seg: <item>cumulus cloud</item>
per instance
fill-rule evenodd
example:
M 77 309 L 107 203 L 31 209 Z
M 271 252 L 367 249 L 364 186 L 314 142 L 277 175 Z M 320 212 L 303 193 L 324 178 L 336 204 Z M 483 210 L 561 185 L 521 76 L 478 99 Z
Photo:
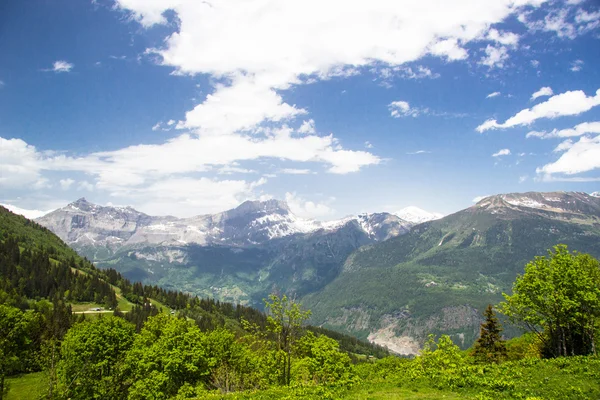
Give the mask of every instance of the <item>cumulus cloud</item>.
M 597 89 L 595 96 L 587 96 L 582 90 L 573 91 L 569 91 L 550 97 L 546 102 L 540 103 L 531 108 L 522 110 L 507 120 L 503 123 L 499 123 L 494 119 L 487 120 L 476 128 L 479 133 L 492 129 L 504 129 L 516 126 L 525 125 L 529 125 L 538 119 L 547 118 L 551 119 L 563 116 L 579 115 L 600 104 L 600 89 Z
M 536 173 L 544 175 L 544 180 L 551 180 L 557 176 L 565 175 L 569 176 L 595 170 L 600 168 L 600 135 L 593 137 L 581 137 L 576 143 L 569 140 L 561 143 L 554 151 L 562 154 L 559 159 L 542 167 L 536 169 Z M 581 177 L 584 181 L 587 178 Z
M 304 120 L 302 124 L 298 130 L 299 133 L 308 134 L 312 134 L 316 133 L 315 127 L 315 123 L 313 119 L 309 119 L 311 120 Z
M 486 39 L 492 41 L 496 42 L 502 45 L 512 47 L 517 47 L 518 43 L 520 39 L 519 35 L 511 32 L 507 32 L 499 31 L 496 29 L 490 29 L 487 35 Z
M 177 31 L 166 38 L 164 47 L 147 50 L 159 56 L 162 64 L 174 67 L 178 74 L 209 74 L 222 82 L 206 100 L 188 113 L 178 126 L 195 129 L 202 133 L 220 133 L 254 129 L 263 122 L 282 122 L 307 113 L 306 109 L 286 103 L 280 93 L 294 85 L 358 73 L 360 68 L 379 63 L 395 67 L 417 60 L 428 54 L 454 61 L 468 58 L 468 52 L 463 46 L 470 42 L 487 39 L 512 45 L 517 39 L 515 34 L 490 30 L 490 26 L 519 11 L 521 6 L 539 6 L 545 0 L 496 0 L 492 2 L 465 0 L 458 4 L 433 0 L 406 2 L 383 0 L 372 2 L 347 2 L 339 0 L 324 3 L 316 0 L 276 2 L 272 1 L 243 1 L 219 3 L 173 0 L 154 2 L 139 0 L 117 0 L 117 6 L 128 11 L 145 27 L 168 23 L 167 9 L 177 16 Z M 410 78 L 433 76 L 429 70 L 417 68 L 403 71 Z
M 390 115 L 394 118 L 398 118 L 410 116 L 411 117 L 416 117 L 422 114 L 427 112 L 428 110 L 411 107 L 409 103 L 405 101 L 394 101 L 387 105 L 390 112 Z
M 485 55 L 480 59 L 479 64 L 484 65 L 490 68 L 503 68 L 505 64 L 509 57 L 507 48 L 504 46 L 497 46 L 488 45 L 485 49 Z
M 0 137 L 0 188 L 13 188 L 34 187 L 41 188 L 45 186 L 47 181 L 41 176 L 43 155 L 38 152 L 34 146 L 29 145 L 21 139 L 7 139 Z
M 493 98 L 501 95 L 501 92 L 497 91 L 495 92 L 493 92 L 487 95 L 486 98 Z
M 544 139 L 555 138 L 560 138 L 569 137 L 580 136 L 591 133 L 593 134 L 600 133 L 600 120 L 595 122 L 587 122 L 581 123 L 572 128 L 559 130 L 555 129 L 549 132 L 543 131 L 530 131 L 525 137 L 530 138 L 535 137 Z
M 589 13 L 585 10 L 580 8 L 576 12 L 572 12 L 572 9 L 568 7 L 551 9 L 543 19 L 538 19 L 534 20 L 530 19 L 531 13 L 523 13 L 519 15 L 519 19 L 530 31 L 534 32 L 539 31 L 555 33 L 559 38 L 572 40 L 593 30 L 600 26 L 600 12 L 593 12 Z M 574 5 L 576 3 L 571 1 L 567 3 Z
M 318 219 L 332 215 L 336 211 L 328 205 L 334 200 L 330 199 L 326 202 L 319 203 L 303 199 L 295 193 L 286 192 L 285 199 L 291 211 L 295 214 L 301 217 Z
M 72 185 L 72 184 L 76 182 L 72 179 L 68 178 L 64 179 L 60 179 L 59 182 L 61 189 L 66 190 L 68 190 Z
M 553 95 L 553 89 L 552 91 L 551 87 L 542 87 L 537 91 L 532 94 L 531 99 L 532 101 L 540 97 L 544 96 L 544 97 Z
M 497 152 L 493 154 L 492 153 L 492 157 L 497 157 L 506 156 L 511 154 L 511 151 L 508 149 L 502 149 Z

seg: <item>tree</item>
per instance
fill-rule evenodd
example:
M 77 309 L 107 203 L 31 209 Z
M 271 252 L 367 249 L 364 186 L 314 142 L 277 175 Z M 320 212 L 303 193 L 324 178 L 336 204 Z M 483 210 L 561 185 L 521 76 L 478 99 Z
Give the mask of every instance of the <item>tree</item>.
M 83 322 L 74 325 L 67 333 L 61 346 L 61 359 L 58 366 L 58 378 L 59 384 L 58 391 L 66 397 L 73 399 L 118 399 L 124 397 L 125 390 L 123 386 L 122 366 L 125 355 L 132 345 L 135 332 L 134 326 L 123 319 L 111 316 L 105 316 L 97 320 Z
M 17 308 L 0 305 L 0 400 L 2 400 L 7 388 L 5 385 L 5 377 L 21 369 L 26 359 L 30 358 L 28 354 L 31 350 L 33 339 L 36 335 L 35 332 L 39 330 L 40 320 L 39 315 L 31 311 L 23 312 Z
M 203 385 L 208 381 L 211 370 L 216 362 L 207 355 L 207 336 L 194 323 L 183 318 L 177 318 L 162 313 L 149 318 L 138 335 L 127 357 L 125 369 L 128 371 L 130 380 L 129 399 L 166 399 L 175 396 L 186 383 L 193 386 Z
M 331 383 L 343 381 L 349 379 L 351 375 L 350 358 L 346 353 L 339 350 L 339 345 L 337 341 L 324 335 L 315 336 L 312 332 L 308 331 L 303 337 L 298 340 L 298 345 L 296 351 L 301 360 L 294 365 L 294 380 L 297 382 L 305 382 L 309 381 L 316 384 Z
M 537 334 L 543 344 L 544 355 L 552 357 L 574 355 L 596 354 L 600 325 L 600 263 L 590 255 L 575 252 L 570 253 L 565 245 L 557 245 L 549 253 L 547 257 L 537 257 L 526 266 L 524 275 L 518 276 L 513 286 L 513 295 L 504 294 L 505 300 L 500 306 L 500 310 L 514 322 Z
M 302 325 L 310 316 L 310 311 L 306 311 L 302 310 L 301 305 L 294 300 L 289 298 L 285 295 L 280 297 L 275 294 L 270 294 L 269 301 L 265 299 L 265 305 L 269 313 L 267 320 L 268 329 L 276 335 L 276 342 L 279 355 L 280 384 L 289 385 L 291 380 L 291 366 L 292 350 L 295 343 L 300 336 Z
M 480 325 L 480 336 L 475 343 L 472 355 L 477 361 L 497 363 L 506 359 L 507 351 L 505 343 L 501 336 L 502 329 L 491 304 L 489 304 L 484 313 L 486 320 Z

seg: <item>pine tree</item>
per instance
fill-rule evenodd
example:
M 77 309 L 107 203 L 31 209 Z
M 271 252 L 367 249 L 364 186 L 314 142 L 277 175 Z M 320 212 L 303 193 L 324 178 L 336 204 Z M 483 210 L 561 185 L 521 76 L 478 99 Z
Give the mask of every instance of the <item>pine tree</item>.
M 485 320 L 481 325 L 480 330 L 480 336 L 475 343 L 472 355 L 477 361 L 484 362 L 490 362 L 497 363 L 502 361 L 506 358 L 507 354 L 506 346 L 504 341 L 501 337 L 502 328 L 496 316 L 492 306 L 490 303 L 484 312 Z

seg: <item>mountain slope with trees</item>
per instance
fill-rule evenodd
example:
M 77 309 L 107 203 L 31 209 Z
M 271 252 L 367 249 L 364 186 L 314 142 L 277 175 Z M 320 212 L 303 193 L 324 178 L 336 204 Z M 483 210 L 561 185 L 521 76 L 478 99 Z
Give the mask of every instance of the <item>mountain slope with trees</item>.
M 354 334 L 361 338 L 369 338 L 378 343 L 396 347 L 396 351 L 414 354 L 429 333 L 448 333 L 463 347 L 469 347 L 478 335 L 482 312 L 489 303 L 497 303 L 502 300 L 502 292 L 510 293 L 512 283 L 528 261 L 552 248 L 558 242 L 596 257 L 600 256 L 600 199 L 583 193 L 531 193 L 490 196 L 469 208 L 438 220 L 415 226 L 409 233 L 383 242 L 361 248 L 348 257 L 339 276 L 323 289 L 305 297 L 303 301 L 313 312 L 312 323 Z M 516 330 L 507 330 L 508 335 L 518 334 Z

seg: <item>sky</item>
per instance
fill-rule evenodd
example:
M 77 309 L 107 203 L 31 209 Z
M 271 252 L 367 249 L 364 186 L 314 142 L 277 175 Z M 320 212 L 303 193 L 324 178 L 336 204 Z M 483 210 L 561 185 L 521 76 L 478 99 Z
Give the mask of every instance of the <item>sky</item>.
M 344 0 L 113 0 L 3 1 L 0 12 L 0 203 L 32 210 L 54 210 L 82 197 L 101 205 L 128 205 L 152 215 L 188 216 L 223 211 L 250 199 L 282 199 L 300 216 L 326 220 L 363 212 L 396 211 L 410 205 L 446 214 L 468 207 L 480 196 L 502 193 L 534 191 L 596 191 L 600 189 L 600 6 L 597 0 L 370 0 L 366 1 Z

